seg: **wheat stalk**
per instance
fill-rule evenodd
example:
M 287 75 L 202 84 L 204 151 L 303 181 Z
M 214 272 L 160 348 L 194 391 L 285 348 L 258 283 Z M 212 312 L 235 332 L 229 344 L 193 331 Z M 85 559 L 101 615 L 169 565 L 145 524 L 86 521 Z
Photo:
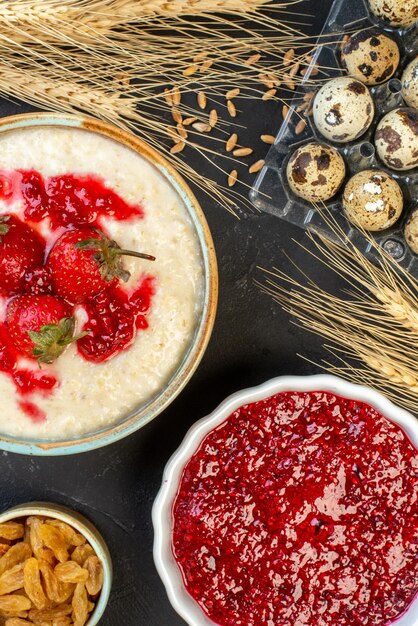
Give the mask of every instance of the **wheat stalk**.
M 293 316 L 296 324 L 326 340 L 324 347 L 333 356 L 333 361 L 324 360 L 318 364 L 321 368 L 382 391 L 391 399 L 418 414 L 418 376 L 416 372 L 418 353 L 418 281 L 403 269 L 364 232 L 376 258 L 375 263 L 366 257 L 345 235 L 340 227 L 331 218 L 327 218 L 328 224 L 332 229 L 333 239 L 310 232 L 308 236 L 313 247 L 301 246 L 342 280 L 341 295 L 336 295 L 321 286 L 301 270 L 302 279 L 292 277 L 276 268 L 266 272 L 265 280 L 259 284 L 261 290 L 269 295 Z

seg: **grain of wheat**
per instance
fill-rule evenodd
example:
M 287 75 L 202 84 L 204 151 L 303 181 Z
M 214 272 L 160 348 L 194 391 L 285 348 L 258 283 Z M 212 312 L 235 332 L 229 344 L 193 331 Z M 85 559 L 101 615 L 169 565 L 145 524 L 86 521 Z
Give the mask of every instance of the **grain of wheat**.
M 199 107 L 203 110 L 206 108 L 207 104 L 207 97 L 205 93 L 201 91 L 199 91 L 197 95 L 197 102 Z
M 196 130 L 201 133 L 207 133 L 211 131 L 213 129 L 212 128 L 209 124 L 202 122 L 197 122 L 192 124 L 192 127 Z
M 215 108 L 210 111 L 209 120 L 209 124 L 213 129 L 216 125 L 218 120 L 218 114 Z
M 287 105 L 283 105 L 282 110 L 282 117 L 285 118 L 287 117 L 289 111 L 289 107 Z
M 189 66 L 183 70 L 183 76 L 188 77 L 192 76 L 193 75 L 198 71 L 199 67 L 196 65 L 191 65 Z
M 261 159 L 253 163 L 249 168 L 249 173 L 251 174 L 259 172 L 261 170 L 265 163 L 265 160 Z
M 235 133 L 233 133 L 228 139 L 226 143 L 226 150 L 227 152 L 231 152 L 235 147 L 237 145 L 238 139 L 238 135 Z
M 172 90 L 172 97 L 173 105 L 178 106 L 180 105 L 181 101 L 181 94 L 180 90 L 178 86 L 174 86 Z
M 263 101 L 267 101 L 273 99 L 277 92 L 278 91 L 274 88 L 269 90 L 263 94 L 262 99 Z
M 229 187 L 233 187 L 236 184 L 238 176 L 238 173 L 236 169 L 235 169 L 231 171 L 228 177 L 228 185 Z
M 285 54 L 283 58 L 283 65 L 286 67 L 290 65 L 295 56 L 295 50 L 293 49 L 289 49 Z
M 238 88 L 233 88 L 226 93 L 226 98 L 227 100 L 231 100 L 236 97 L 240 94 L 240 89 Z
M 291 69 L 289 70 L 288 74 L 292 79 L 299 71 L 300 67 L 300 63 L 298 61 L 297 63 L 293 65 Z
M 172 119 L 173 117 L 174 122 L 178 123 L 182 123 L 182 115 L 177 107 L 173 107 L 171 111 Z
M 181 123 L 179 123 L 176 128 L 177 128 L 178 135 L 183 139 L 187 139 L 188 135 L 187 131 Z
M 295 128 L 295 132 L 297 136 L 298 135 L 302 134 L 305 129 L 307 125 L 307 123 L 305 119 L 301 119 L 298 123 Z
M 183 120 L 183 126 L 188 126 L 192 124 L 198 120 L 198 118 L 194 116 L 190 116 L 192 117 L 188 117 Z
M 228 100 L 227 103 L 227 108 L 229 113 L 231 117 L 235 118 L 237 114 L 237 110 L 235 105 L 232 100 Z
M 237 157 L 245 157 L 250 155 L 253 153 L 253 149 L 246 147 L 240 147 L 242 148 L 238 148 L 233 151 L 233 155 Z
M 262 134 L 260 137 L 260 138 L 264 143 L 272 145 L 275 141 L 275 137 L 272 135 L 266 134 Z
M 176 154 L 182 151 L 186 145 L 184 141 L 182 141 L 177 143 L 170 149 L 170 153 L 172 154 Z
M 248 66 L 254 65 L 256 63 L 261 59 L 261 55 L 260 53 L 256 53 L 252 55 L 245 60 L 244 63 Z

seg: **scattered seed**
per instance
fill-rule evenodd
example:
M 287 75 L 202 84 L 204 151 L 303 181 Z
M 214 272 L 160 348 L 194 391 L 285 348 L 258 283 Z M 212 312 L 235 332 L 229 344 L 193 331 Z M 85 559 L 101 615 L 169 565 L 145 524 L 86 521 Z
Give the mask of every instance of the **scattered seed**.
M 231 152 L 235 147 L 238 141 L 238 135 L 235 133 L 233 133 L 228 139 L 226 143 L 226 150 L 227 152 Z
M 175 142 L 178 142 L 179 140 L 179 136 L 177 132 L 177 129 L 171 126 L 168 126 L 166 129 L 167 133 L 171 139 L 172 138 Z
M 164 88 L 164 97 L 167 104 L 171 107 L 173 106 L 173 104 L 172 95 L 170 90 L 166 88 L 165 90 Z
M 304 116 L 307 117 L 309 117 L 313 115 L 313 107 L 310 107 L 309 109 L 304 112 Z
M 237 114 L 236 106 L 235 105 L 232 100 L 228 100 L 227 103 L 227 105 L 228 111 L 231 117 L 235 118 Z
M 201 71 L 208 70 L 213 64 L 213 60 L 207 59 L 209 60 L 204 61 L 201 66 Z
M 177 131 L 179 136 L 183 139 L 187 139 L 188 135 L 187 131 L 186 130 L 180 122 L 178 125 L 177 123 Z
M 262 95 L 262 100 L 266 101 L 271 99 L 276 95 L 277 91 L 277 90 L 273 88 L 264 93 L 263 97 Z
M 175 107 L 173 107 L 171 112 L 174 122 L 178 123 L 182 123 L 182 116 L 179 110 Z
M 287 105 L 283 105 L 282 110 L 282 117 L 285 118 L 286 118 L 289 111 L 289 107 Z
M 180 152 L 184 149 L 185 145 L 185 141 L 181 141 L 177 143 L 170 149 L 170 152 L 171 154 L 175 154 Z
M 283 65 L 286 67 L 290 65 L 295 55 L 295 50 L 293 49 L 289 49 L 285 54 L 283 58 Z
M 181 99 L 181 93 L 177 85 L 172 89 L 172 100 L 174 105 L 176 106 L 180 105 Z
M 295 64 L 294 64 L 290 70 L 289 72 L 289 76 L 293 78 L 299 71 L 300 69 L 300 64 L 299 62 Z
M 241 147 L 243 148 L 238 148 L 233 151 L 233 155 L 237 157 L 243 157 L 248 156 L 253 153 L 253 149 L 249 148 Z
M 209 125 L 213 128 L 217 124 L 218 118 L 218 114 L 215 108 L 210 111 L 209 120 Z
M 305 129 L 307 125 L 307 124 L 306 120 L 302 119 L 298 122 L 298 123 L 295 128 L 295 132 L 297 136 L 298 135 L 302 133 Z
M 304 95 L 303 100 L 309 102 L 311 101 L 315 94 L 315 92 L 311 91 L 313 92 L 309 92 Z
M 265 160 L 261 159 L 256 162 L 252 164 L 249 168 L 249 173 L 251 173 L 251 174 L 259 172 L 264 165 L 265 164 Z
M 210 132 L 212 129 L 212 127 L 208 124 L 201 122 L 197 122 L 192 124 L 193 128 L 199 132 L 204 133 Z
M 260 138 L 264 143 L 269 144 L 274 144 L 275 140 L 275 138 L 273 135 L 263 134 L 260 137 Z
M 228 177 L 228 185 L 229 187 L 233 187 L 237 181 L 238 175 L 237 169 L 236 171 L 235 169 L 231 171 Z
M 202 110 L 206 108 L 207 104 L 207 98 L 205 93 L 201 91 L 199 91 L 197 95 L 197 101 L 199 106 Z
M 184 71 L 183 69 L 183 74 L 185 77 L 189 77 L 196 73 L 199 68 L 197 65 L 189 65 Z
M 204 60 L 208 56 L 208 52 L 200 52 L 193 58 L 193 62 L 196 62 L 194 63 Z
M 261 56 L 261 54 L 257 53 L 255 54 L 254 54 L 248 58 L 243 62 L 247 65 L 252 65 L 260 60 Z
M 226 93 L 226 99 L 229 100 L 230 100 L 236 97 L 240 94 L 240 89 L 238 88 L 233 88 Z
M 309 102 L 305 102 L 298 107 L 297 106 L 296 112 L 300 113 L 301 112 L 305 111 L 309 106 Z
M 285 86 L 289 89 L 291 90 L 295 90 L 295 83 L 291 77 L 286 76 L 284 82 Z
M 183 126 L 187 126 L 192 124 L 198 120 L 198 118 L 196 117 L 189 117 L 183 120 Z
M 319 71 L 319 69 L 317 65 L 318 64 L 315 64 L 312 69 L 311 74 L 311 76 L 315 76 L 318 75 Z

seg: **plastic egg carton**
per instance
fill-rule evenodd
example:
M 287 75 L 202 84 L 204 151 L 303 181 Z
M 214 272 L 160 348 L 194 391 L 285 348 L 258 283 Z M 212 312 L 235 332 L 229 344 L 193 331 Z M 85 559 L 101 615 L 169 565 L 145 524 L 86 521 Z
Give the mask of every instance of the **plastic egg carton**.
M 402 216 L 392 228 L 373 234 L 376 242 L 413 274 L 418 276 L 418 256 L 411 251 L 404 238 L 404 225 L 413 209 L 418 209 L 418 168 L 403 172 L 397 172 L 388 168 L 378 159 L 373 142 L 376 127 L 381 118 L 391 110 L 401 106 L 407 106 L 402 99 L 400 78 L 404 69 L 418 52 L 418 26 L 403 30 L 394 28 L 379 20 L 369 11 L 367 0 L 335 0 L 322 33 L 310 66 L 293 100 L 289 111 L 266 158 L 266 162 L 258 177 L 250 194 L 251 201 L 259 210 L 267 212 L 306 229 L 312 229 L 334 237 L 323 216 L 323 212 L 330 212 L 346 234 L 366 254 L 371 254 L 370 246 L 358 230 L 344 216 L 342 206 L 342 193 L 346 182 L 357 172 L 368 169 L 378 169 L 388 172 L 401 186 L 405 202 Z M 340 44 L 343 36 L 375 25 L 397 42 L 401 53 L 401 63 L 393 78 L 382 85 L 369 87 L 375 102 L 376 111 L 374 121 L 365 135 L 351 143 L 333 143 L 325 139 L 315 128 L 312 116 L 306 118 L 295 110 L 303 103 L 304 94 L 317 90 L 327 79 L 348 75 L 340 63 Z M 312 204 L 295 195 L 287 184 L 286 169 L 290 157 L 298 147 L 312 141 L 316 141 L 333 146 L 344 158 L 347 170 L 345 181 L 339 193 L 326 204 L 326 208 L 315 209 Z M 295 129 L 302 118 L 308 121 L 304 131 L 298 135 Z M 315 65 L 323 68 L 314 79 L 310 75 Z

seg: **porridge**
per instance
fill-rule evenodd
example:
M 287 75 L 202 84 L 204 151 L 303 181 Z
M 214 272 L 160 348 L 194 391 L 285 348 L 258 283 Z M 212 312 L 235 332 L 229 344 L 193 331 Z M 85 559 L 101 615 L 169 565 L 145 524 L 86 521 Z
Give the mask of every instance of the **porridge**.
M 180 364 L 191 343 L 202 309 L 204 278 L 200 244 L 186 209 L 176 192 L 152 165 L 132 150 L 98 134 L 86 130 L 40 127 L 0 135 L 0 242 L 0 379 L 2 409 L 0 416 L 0 434 L 43 440 L 61 440 L 97 431 L 117 422 L 137 407 L 150 401 L 170 379 Z M 121 254 L 139 253 L 140 258 Z

